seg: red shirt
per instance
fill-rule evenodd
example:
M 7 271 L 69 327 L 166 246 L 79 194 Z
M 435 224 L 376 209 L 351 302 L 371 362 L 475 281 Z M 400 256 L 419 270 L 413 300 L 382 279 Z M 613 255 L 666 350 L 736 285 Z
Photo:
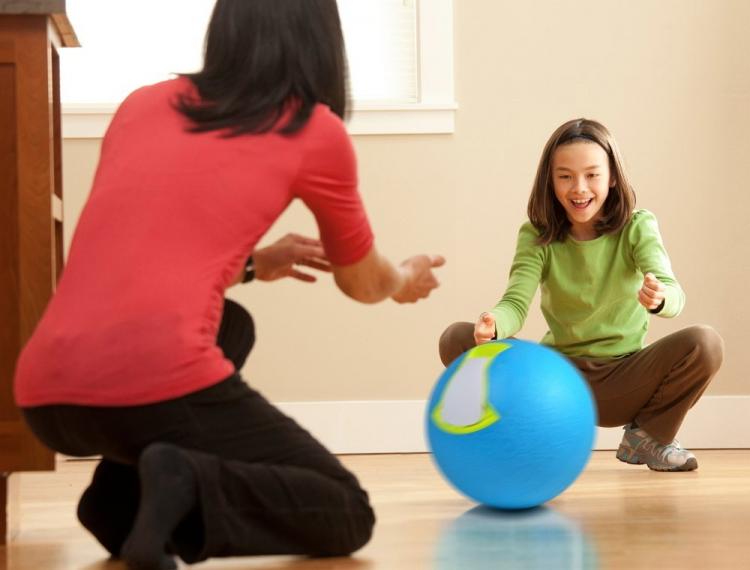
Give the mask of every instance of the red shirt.
M 103 140 L 101 155 L 91 194 L 80 218 L 58 288 L 18 362 L 15 381 L 16 403 L 23 407 L 62 403 L 108 406 L 137 405 L 175 398 L 207 387 L 229 376 L 235 369 L 215 344 L 225 290 L 264 234 L 295 197 L 301 199 L 314 214 L 327 255 L 333 264 L 344 265 L 359 261 L 372 247 L 373 236 L 357 190 L 356 162 L 351 142 L 340 119 L 325 106 L 317 105 L 307 125 L 295 135 L 265 134 L 226 138 L 216 131 L 198 134 L 185 131 L 190 122 L 170 105 L 177 93 L 194 87 L 187 79 L 175 79 L 137 90 L 121 104 Z

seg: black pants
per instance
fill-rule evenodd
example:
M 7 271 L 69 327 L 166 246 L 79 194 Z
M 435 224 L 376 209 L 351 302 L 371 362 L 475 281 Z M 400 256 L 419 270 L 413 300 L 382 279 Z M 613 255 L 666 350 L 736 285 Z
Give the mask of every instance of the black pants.
M 149 405 L 111 408 L 67 405 L 41 406 L 22 410 L 31 430 L 51 449 L 72 456 L 99 455 L 103 457 L 79 503 L 78 516 L 84 526 L 116 557 L 129 533 L 139 505 L 139 480 L 136 466 L 140 452 L 152 442 L 168 442 L 187 450 L 198 481 L 199 494 L 197 505 L 178 526 L 169 544 L 182 559 L 191 563 L 217 556 L 288 554 L 324 556 L 349 554 L 364 545 L 370 538 L 375 519 L 366 494 L 352 474 L 304 429 L 269 403 L 236 374 L 213 387 L 172 400 Z M 237 304 L 227 299 L 217 342 L 239 371 L 254 342 L 254 326 L 250 315 Z

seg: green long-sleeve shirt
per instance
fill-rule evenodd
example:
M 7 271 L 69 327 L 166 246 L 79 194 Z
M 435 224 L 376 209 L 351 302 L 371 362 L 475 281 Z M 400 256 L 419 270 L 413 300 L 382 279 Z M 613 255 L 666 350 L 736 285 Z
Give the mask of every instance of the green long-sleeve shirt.
M 642 349 L 649 322 L 649 313 L 637 300 L 645 272 L 653 273 L 666 287 L 664 306 L 657 316 L 670 318 L 678 315 L 684 306 L 685 296 L 672 271 L 670 261 L 662 242 L 655 216 L 647 210 L 635 210 L 629 223 L 617 233 L 603 235 L 590 241 L 576 241 L 569 236 L 563 241 L 544 246 L 537 245 L 538 232 L 529 221 L 523 224 L 519 232 L 517 246 L 506 291 L 503 297 L 491 312 L 495 316 L 498 339 L 514 335 L 521 329 L 537 286 L 541 285 L 541 308 L 549 329 L 541 342 L 554 348 L 569 356 L 598 357 L 616 357 Z

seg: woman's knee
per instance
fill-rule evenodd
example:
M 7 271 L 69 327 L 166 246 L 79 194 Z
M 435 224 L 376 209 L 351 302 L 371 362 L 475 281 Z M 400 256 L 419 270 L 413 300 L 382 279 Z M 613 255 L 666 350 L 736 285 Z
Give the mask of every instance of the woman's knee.
M 328 552 L 324 553 L 327 556 L 344 556 L 352 554 L 367 544 L 370 540 L 373 534 L 376 518 L 373 510 L 370 505 L 368 500 L 364 499 L 358 503 L 356 507 L 351 512 L 347 535 L 341 539 L 336 546 Z
M 724 351 L 724 342 L 722 338 L 715 329 L 706 325 L 696 325 L 690 327 L 685 331 L 689 336 L 690 342 L 701 364 L 712 374 L 718 371 L 723 361 Z
M 473 334 L 474 327 L 473 323 L 465 322 L 456 322 L 447 327 L 440 337 L 439 344 L 439 352 L 442 363 L 447 366 L 454 360 L 464 352 L 475 345 Z

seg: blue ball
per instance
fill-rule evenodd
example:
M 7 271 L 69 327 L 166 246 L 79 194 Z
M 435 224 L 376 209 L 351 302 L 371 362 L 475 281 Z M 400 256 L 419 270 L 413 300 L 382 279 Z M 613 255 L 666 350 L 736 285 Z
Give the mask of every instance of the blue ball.
M 589 387 L 576 368 L 558 352 L 535 343 L 513 339 L 506 339 L 474 347 L 453 362 L 440 377 L 430 397 L 426 417 L 427 436 L 433 459 L 446 479 L 463 494 L 482 504 L 503 509 L 522 509 L 538 506 L 554 498 L 575 481 L 590 457 L 595 435 L 596 411 Z

